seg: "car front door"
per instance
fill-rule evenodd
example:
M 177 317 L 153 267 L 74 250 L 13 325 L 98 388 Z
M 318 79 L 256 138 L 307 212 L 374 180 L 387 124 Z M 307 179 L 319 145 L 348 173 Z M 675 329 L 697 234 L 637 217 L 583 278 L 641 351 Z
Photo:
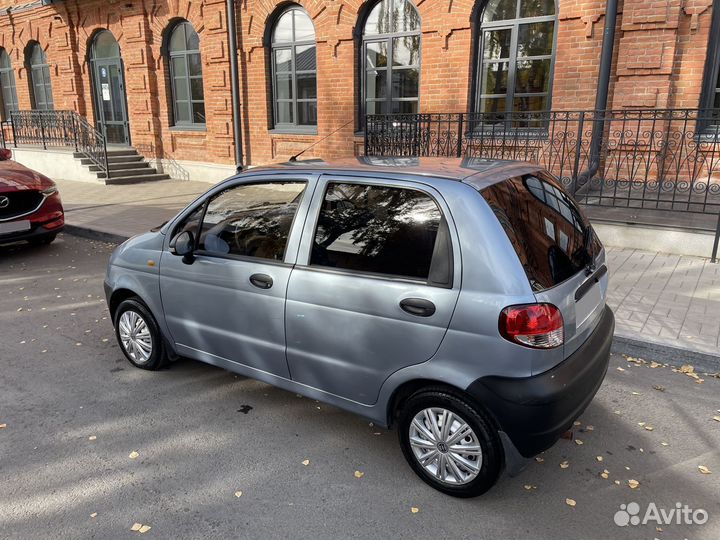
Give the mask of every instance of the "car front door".
M 324 176 L 318 183 L 304 228 L 297 263 L 289 278 L 286 312 L 287 358 L 293 380 L 363 404 L 375 403 L 383 382 L 398 369 L 430 360 L 439 347 L 448 327 L 460 290 L 460 260 L 451 216 L 440 194 L 430 187 L 422 184 Z
M 176 256 L 167 249 L 163 252 L 160 264 L 160 287 L 166 322 L 180 354 L 218 364 L 228 360 L 283 377 L 289 377 L 285 353 L 284 307 L 286 289 L 310 198 L 306 195 L 312 182 L 309 177 L 290 180 L 256 180 L 217 191 L 174 227 L 172 234 L 176 235 L 185 230 L 192 231 L 196 239 L 196 250 L 191 258 Z

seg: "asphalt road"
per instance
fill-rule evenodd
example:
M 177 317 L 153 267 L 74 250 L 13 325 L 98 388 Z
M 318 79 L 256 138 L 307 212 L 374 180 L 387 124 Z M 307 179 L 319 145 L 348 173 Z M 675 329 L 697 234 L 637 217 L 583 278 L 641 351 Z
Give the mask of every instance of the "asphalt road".
M 396 434 L 371 426 L 365 419 L 214 367 L 183 360 L 158 373 L 134 369 L 117 348 L 102 295 L 102 278 L 112 246 L 64 235 L 44 249 L 25 246 L 0 248 L 0 426 L 0 488 L 0 539 L 159 538 L 513 538 L 720 538 L 720 420 L 720 380 L 706 375 L 702 384 L 667 367 L 636 365 L 614 355 L 606 381 L 573 435 L 584 443 L 563 439 L 515 478 L 504 477 L 492 491 L 477 499 L 457 500 L 434 491 L 416 478 L 401 456 Z M 642 518 L 650 502 L 667 512 L 678 502 L 708 512 L 706 524 L 616 526 L 613 518 L 623 503 L 638 502 Z M 135 522 L 152 527 L 144 534 L 130 530 Z M 702 474 L 697 466 L 706 466 L 712 474 Z M 631 490 L 628 480 L 638 480 L 639 486 Z

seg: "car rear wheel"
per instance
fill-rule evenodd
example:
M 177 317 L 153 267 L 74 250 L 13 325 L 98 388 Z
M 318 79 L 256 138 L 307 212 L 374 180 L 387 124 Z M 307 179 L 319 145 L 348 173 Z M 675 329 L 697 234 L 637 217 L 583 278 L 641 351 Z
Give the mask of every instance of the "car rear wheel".
M 152 315 L 144 304 L 135 297 L 122 301 L 115 312 L 114 323 L 117 341 L 126 358 L 135 366 L 143 369 L 152 370 L 160 369 L 166 362 L 166 354 L 163 340 L 156 322 Z
M 399 415 L 398 427 L 400 443 L 406 460 L 422 480 L 441 492 L 458 497 L 471 497 L 481 495 L 496 483 L 502 468 L 502 444 L 495 429 L 482 413 L 460 397 L 443 390 L 426 390 L 411 396 L 405 403 Z

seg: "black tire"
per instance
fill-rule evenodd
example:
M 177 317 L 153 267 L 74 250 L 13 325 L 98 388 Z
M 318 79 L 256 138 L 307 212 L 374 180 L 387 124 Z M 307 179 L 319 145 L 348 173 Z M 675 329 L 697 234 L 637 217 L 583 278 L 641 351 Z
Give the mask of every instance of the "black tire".
M 503 448 L 497 430 L 483 412 L 466 400 L 460 393 L 456 394 L 445 389 L 431 388 L 412 395 L 403 405 L 399 413 L 397 426 L 400 443 L 403 453 L 410 466 L 422 480 L 439 491 L 452 496 L 464 498 L 479 496 L 487 491 L 496 483 L 503 468 Z M 454 485 L 439 480 L 423 467 L 416 457 L 410 444 L 410 430 L 414 417 L 423 410 L 432 407 L 437 407 L 445 409 L 460 417 L 473 431 L 480 445 L 482 453 L 482 462 L 476 477 L 464 484 Z
M 138 297 L 131 297 L 121 302 L 115 312 L 113 321 L 115 329 L 116 338 L 119 346 L 126 358 L 135 366 L 142 369 L 151 370 L 158 370 L 165 366 L 167 362 L 167 356 L 165 343 L 154 318 L 143 302 Z M 143 319 L 146 325 L 152 345 L 151 352 L 146 361 L 139 361 L 132 356 L 124 346 L 120 336 L 120 319 L 125 312 L 132 312 Z
M 57 235 L 54 233 L 49 233 L 51 234 L 46 234 L 40 237 L 30 239 L 29 242 L 32 245 L 37 246 L 48 245 L 55 240 Z

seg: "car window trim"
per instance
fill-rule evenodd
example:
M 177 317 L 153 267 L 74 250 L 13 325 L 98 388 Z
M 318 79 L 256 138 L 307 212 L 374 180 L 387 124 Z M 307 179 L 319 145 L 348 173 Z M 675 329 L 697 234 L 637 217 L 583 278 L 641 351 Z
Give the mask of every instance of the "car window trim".
M 379 178 L 373 179 L 362 177 L 346 176 L 334 174 L 323 174 L 318 179 L 318 185 L 324 175 L 327 179 L 321 194 L 320 205 L 313 218 L 313 225 L 311 231 L 311 240 L 307 256 L 307 264 L 296 264 L 297 267 L 316 270 L 321 269 L 340 274 L 347 274 L 356 276 L 419 284 L 439 288 L 453 289 L 455 281 L 454 251 L 452 247 L 453 242 L 449 224 L 442 206 L 435 195 L 415 184 L 407 184 L 402 180 Z M 433 266 L 435 255 L 435 247 L 434 247 L 427 279 L 423 279 L 393 274 L 388 274 L 310 264 L 312 256 L 312 245 L 316 233 L 323 202 L 327 193 L 328 186 L 333 183 L 353 184 L 400 189 L 406 189 L 420 192 L 431 198 L 441 213 L 441 223 L 446 221 L 448 239 L 450 247 L 449 254 L 449 284 L 440 284 L 429 279 Z M 311 207 L 307 213 L 310 214 Z
M 261 264 L 266 264 L 285 267 L 293 267 L 293 263 L 288 263 L 283 260 L 271 259 L 242 255 L 217 253 L 198 249 L 195 253 L 196 256 L 201 256 L 207 258 L 229 260 L 239 262 L 245 262 Z

